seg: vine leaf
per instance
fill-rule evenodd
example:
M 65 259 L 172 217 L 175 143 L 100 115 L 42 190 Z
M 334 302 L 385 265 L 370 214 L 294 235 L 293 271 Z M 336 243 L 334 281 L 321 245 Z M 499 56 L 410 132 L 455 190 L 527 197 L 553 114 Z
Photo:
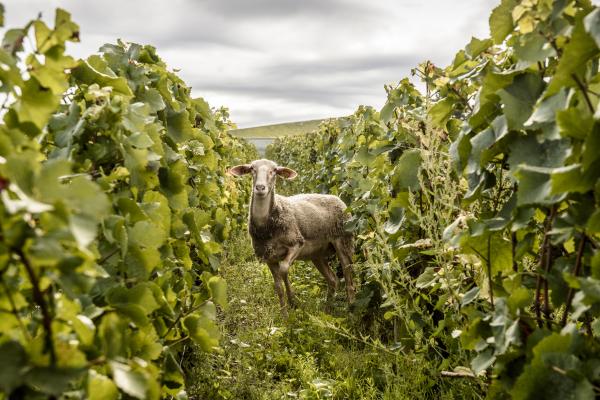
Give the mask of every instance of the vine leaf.
M 491 36 L 495 43 L 498 44 L 502 43 L 506 37 L 514 30 L 514 24 L 512 16 L 512 10 L 517 4 L 517 0 L 502 0 L 500 5 L 495 8 L 492 12 L 489 19 L 490 31 Z
M 572 75 L 581 76 L 585 68 L 586 63 L 592 58 L 598 55 L 600 51 L 595 42 L 585 30 L 581 19 L 578 19 L 573 29 L 573 33 L 560 58 L 556 71 L 551 80 L 544 94 L 544 98 L 554 95 L 562 88 L 566 86 L 576 86 Z

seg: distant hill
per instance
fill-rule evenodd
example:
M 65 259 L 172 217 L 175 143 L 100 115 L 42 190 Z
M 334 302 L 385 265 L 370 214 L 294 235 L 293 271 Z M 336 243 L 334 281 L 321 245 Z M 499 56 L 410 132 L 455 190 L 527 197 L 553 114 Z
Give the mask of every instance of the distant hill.
M 275 138 L 283 136 L 304 134 L 316 130 L 321 122 L 325 121 L 325 119 L 314 120 L 294 122 L 276 124 L 231 130 L 228 132 L 235 136 L 249 139 L 252 138 Z

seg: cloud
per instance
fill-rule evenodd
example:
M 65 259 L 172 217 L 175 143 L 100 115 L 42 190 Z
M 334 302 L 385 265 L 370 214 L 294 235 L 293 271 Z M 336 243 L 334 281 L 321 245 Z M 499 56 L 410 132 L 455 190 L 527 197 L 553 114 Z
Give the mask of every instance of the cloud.
M 319 17 L 325 15 L 339 15 L 353 17 L 370 13 L 374 10 L 362 2 L 354 2 L 346 0 L 304 0 L 300 1 L 296 0 L 230 0 L 226 1 L 218 0 L 203 0 L 197 3 L 199 8 L 213 15 L 218 15 L 229 18 L 246 20 L 253 19 L 267 19 L 297 16 Z
M 117 38 L 156 46 L 159 54 L 171 67 L 181 69 L 180 75 L 193 89 L 193 95 L 206 98 L 213 106 L 228 105 L 234 121 L 243 127 L 264 124 L 351 114 L 359 104 L 369 104 L 380 108 L 385 100 L 384 84 L 396 82 L 410 74 L 410 69 L 426 59 L 443 66 L 450 62 L 454 54 L 468 42 L 471 36 L 484 37 L 488 35 L 487 20 L 491 10 L 499 0 L 381 0 L 370 2 L 355 0 L 108 0 L 101 1 L 62 0 L 6 0 L 7 26 L 21 25 L 42 11 L 46 20 L 52 23 L 54 7 L 62 7 L 71 12 L 75 21 L 80 24 L 82 43 L 69 46 L 70 53 L 81 58 L 94 52 L 105 42 L 115 42 Z
M 315 74 L 322 74 L 377 71 L 392 70 L 414 66 L 417 63 L 422 60 L 422 55 L 412 54 L 403 55 L 399 54 L 369 54 L 365 55 L 357 56 L 356 55 L 319 60 L 289 61 L 277 64 L 271 64 L 261 69 L 261 72 L 271 75 L 274 74 L 283 77 L 291 77 L 300 74 L 304 75 Z

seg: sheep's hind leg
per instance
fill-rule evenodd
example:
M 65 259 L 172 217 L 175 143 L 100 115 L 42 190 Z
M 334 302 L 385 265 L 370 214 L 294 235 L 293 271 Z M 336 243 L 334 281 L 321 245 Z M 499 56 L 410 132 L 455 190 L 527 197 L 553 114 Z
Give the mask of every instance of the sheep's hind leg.
M 323 276 L 328 284 L 327 298 L 328 307 L 332 301 L 336 290 L 338 282 L 337 278 L 331 269 L 327 261 L 323 256 L 320 255 L 313 258 L 312 261 L 315 266 Z
M 287 269 L 283 275 L 283 278 L 285 285 L 288 301 L 289 307 L 294 309 L 296 306 L 295 296 L 293 291 L 291 287 L 291 284 L 289 280 L 289 275 Z
M 278 263 L 268 263 L 269 268 L 272 274 L 274 281 L 274 285 L 275 291 L 279 299 L 280 306 L 281 312 L 284 318 L 287 318 L 288 315 L 285 302 L 284 295 L 284 286 L 282 274 Z
M 355 294 L 355 290 L 353 280 L 352 258 L 352 254 L 351 239 L 343 237 L 336 239 L 332 242 L 336 251 L 339 260 L 342 265 L 347 294 L 348 298 L 348 302 L 351 303 L 354 301 Z

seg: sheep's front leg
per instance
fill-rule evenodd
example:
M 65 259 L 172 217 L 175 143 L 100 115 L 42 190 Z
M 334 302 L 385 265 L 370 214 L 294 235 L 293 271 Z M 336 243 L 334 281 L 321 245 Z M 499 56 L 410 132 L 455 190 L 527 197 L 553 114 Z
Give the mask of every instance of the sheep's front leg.
M 286 256 L 283 260 L 279 262 L 279 267 L 285 286 L 288 299 L 288 303 L 290 307 L 295 307 L 294 294 L 292 290 L 288 272 L 291 265 L 299 255 L 304 244 L 298 244 L 289 248 Z
M 282 314 L 287 319 L 287 313 L 284 296 L 284 280 L 278 263 L 268 263 L 269 268 L 272 274 L 274 281 L 274 285 L 275 291 L 279 299 L 280 306 Z

